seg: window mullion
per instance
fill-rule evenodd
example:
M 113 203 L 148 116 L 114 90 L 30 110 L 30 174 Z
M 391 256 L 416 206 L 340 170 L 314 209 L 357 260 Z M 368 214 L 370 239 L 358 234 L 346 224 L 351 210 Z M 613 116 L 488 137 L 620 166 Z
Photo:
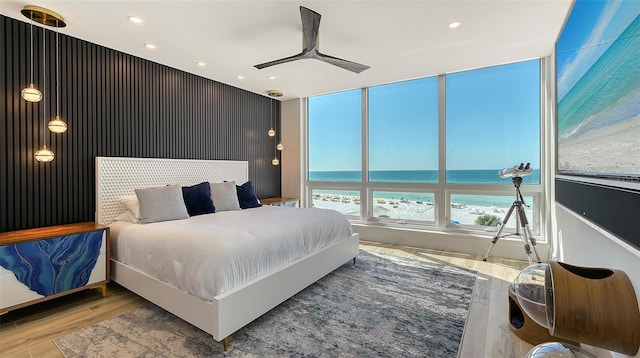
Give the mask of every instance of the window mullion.
M 362 122 L 361 126 L 362 130 L 362 163 L 361 167 L 362 173 L 362 179 L 360 189 L 361 195 L 361 220 L 366 222 L 371 218 L 373 209 L 372 204 L 372 200 L 369 200 L 368 190 L 369 176 L 369 123 L 368 119 L 369 115 L 368 106 L 368 89 L 363 87 L 361 92 L 362 108 L 362 119 L 361 117 Z
M 438 185 L 440 189 L 436 193 L 436 200 L 435 202 L 437 215 L 435 219 L 437 227 L 441 230 L 444 230 L 448 224 L 450 216 L 450 201 L 447 196 L 446 185 L 446 75 L 439 75 L 438 78 L 438 160 Z

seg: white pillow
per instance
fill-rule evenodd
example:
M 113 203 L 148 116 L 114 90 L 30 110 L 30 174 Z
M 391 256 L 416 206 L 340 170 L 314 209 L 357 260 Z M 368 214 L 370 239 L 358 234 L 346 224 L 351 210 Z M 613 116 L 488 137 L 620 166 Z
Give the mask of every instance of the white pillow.
M 131 210 L 127 209 L 122 213 L 114 218 L 114 221 L 125 221 L 133 223 L 140 223 L 140 218 L 135 216 Z
M 132 194 L 118 198 L 120 202 L 125 205 L 130 213 L 129 215 L 133 216 L 135 218 L 136 222 L 140 222 L 140 218 L 141 218 L 139 202 L 136 194 Z M 130 221 L 129 219 L 125 221 Z M 125 214 L 126 212 L 122 214 L 121 215 Z
M 141 189 L 135 189 L 136 195 L 138 199 L 140 207 L 141 221 L 142 224 L 164 221 L 184 219 L 189 218 L 189 215 L 185 205 L 182 193 L 182 189 L 180 185 L 171 185 L 167 186 Z
M 216 212 L 223 211 L 237 210 L 241 210 L 238 199 L 237 194 L 235 182 L 225 182 L 221 183 L 210 183 L 211 194 L 211 198 L 215 207 Z

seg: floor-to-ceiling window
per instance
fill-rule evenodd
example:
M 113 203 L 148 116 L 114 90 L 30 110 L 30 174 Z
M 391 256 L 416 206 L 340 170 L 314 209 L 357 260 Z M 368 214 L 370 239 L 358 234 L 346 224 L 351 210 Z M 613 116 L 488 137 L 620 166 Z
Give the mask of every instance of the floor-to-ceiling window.
M 539 186 L 540 182 L 540 137 L 540 69 L 539 60 L 517 63 L 446 75 L 446 182 L 450 188 L 451 208 L 451 224 L 467 226 L 478 225 L 493 226 L 502 220 L 515 199 L 515 185 L 510 178 L 500 178 L 495 170 L 523 162 L 531 164 L 534 173 L 522 177 L 523 185 Z M 523 206 L 531 221 L 534 216 L 536 202 L 532 195 L 522 197 L 528 206 Z M 504 195 L 489 184 L 513 187 L 513 195 Z M 515 217 L 506 224 L 515 227 Z M 481 193 L 473 189 L 485 187 Z
M 327 207 L 334 208 L 353 218 L 361 218 L 360 191 L 360 183 L 362 183 L 362 104 L 361 89 L 309 98 L 308 105 L 308 177 L 309 181 L 326 183 L 317 189 L 311 188 L 311 194 L 317 207 Z
M 498 170 L 522 163 L 531 163 L 532 174 L 523 173 L 520 188 L 526 214 L 533 231 L 539 231 L 540 205 L 543 188 L 541 170 L 540 60 L 534 60 L 312 97 L 308 99 L 308 175 L 305 184 L 308 205 L 341 211 L 355 221 L 384 225 L 494 232 L 502 225 L 510 207 L 516 199 L 516 182 L 510 177 L 499 177 Z M 506 227 L 516 227 L 515 213 L 506 223 Z

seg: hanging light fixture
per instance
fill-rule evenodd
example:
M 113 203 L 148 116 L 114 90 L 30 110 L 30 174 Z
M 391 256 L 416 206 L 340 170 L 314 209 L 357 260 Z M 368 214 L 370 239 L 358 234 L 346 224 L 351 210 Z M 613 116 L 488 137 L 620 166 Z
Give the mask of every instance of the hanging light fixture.
M 275 123 L 276 130 L 278 133 L 279 140 L 277 143 L 276 148 L 278 151 L 282 151 L 284 148 L 283 144 L 282 143 L 282 133 L 281 127 L 279 131 L 278 130 L 278 120 L 277 116 L 274 117 L 276 117 L 274 121 Z M 276 108 L 276 114 L 277 112 L 277 106 Z
M 43 123 L 42 121 L 43 129 L 43 136 L 44 146 L 40 150 L 36 151 L 35 156 L 36 160 L 43 162 L 51 162 L 54 158 L 54 153 L 47 148 L 46 141 L 46 128 L 45 124 L 46 118 L 46 98 L 43 97 Z M 46 37 L 45 30 L 43 27 L 43 75 L 44 79 L 43 84 L 43 91 L 47 92 L 46 91 L 46 70 L 45 62 L 46 51 L 45 53 L 46 45 Z
M 267 133 L 269 137 L 274 137 L 276 133 L 275 132 L 273 124 L 273 112 L 272 103 L 270 99 L 270 128 Z
M 30 22 L 30 53 L 31 77 L 30 86 L 26 87 L 21 91 L 21 95 L 24 100 L 31 102 L 39 102 L 42 98 L 42 93 L 38 89 L 34 87 L 33 80 L 33 75 L 34 71 L 33 64 L 33 14 L 31 13 L 29 14 Z
M 272 102 L 270 102 L 270 115 L 272 126 L 268 133 L 270 137 L 275 137 L 276 131 L 273 128 L 273 121 L 274 123 L 273 117 L 274 119 L 273 113 Z M 274 157 L 272 160 L 272 165 L 277 166 L 280 162 L 277 156 L 277 145 L 274 146 Z M 275 138 L 274 139 L 274 144 L 275 144 L 277 139 Z
M 276 148 L 278 151 L 282 151 L 284 148 L 283 143 L 282 145 L 282 140 L 281 136 L 282 138 L 281 129 L 279 133 L 280 141 L 279 139 L 277 146 L 276 144 Z
M 274 158 L 272 160 L 272 165 L 276 166 L 279 165 L 280 162 L 277 156 L 277 152 L 274 147 Z
M 277 151 L 275 147 L 274 148 L 274 158 L 272 160 L 272 165 L 276 166 L 279 165 L 280 162 L 277 156 Z
M 62 133 L 66 132 L 67 128 L 67 124 L 60 118 L 59 113 L 59 101 L 60 103 L 59 94 L 60 90 L 59 75 L 59 29 L 58 22 L 56 19 L 56 114 L 55 118 L 48 123 L 48 127 L 51 132 L 58 133 Z
M 40 161 L 41 162 L 49 162 L 53 161 L 54 157 L 54 153 L 50 150 L 44 144 L 44 147 L 36 152 L 35 155 L 36 160 Z
M 23 7 L 21 13 L 32 21 L 35 21 L 44 25 L 58 28 L 67 26 L 63 18 L 55 12 L 38 6 L 28 5 Z M 53 152 L 47 148 L 46 141 L 47 134 L 46 131 L 46 99 L 42 93 L 46 93 L 46 32 L 44 26 L 43 28 L 43 77 L 43 91 L 39 93 L 42 100 L 43 98 L 43 140 L 44 144 L 42 148 L 35 153 L 36 160 L 43 162 L 51 162 L 55 156 Z M 62 132 L 66 131 L 66 124 L 57 117 L 50 124 L 49 129 L 53 132 Z M 56 36 L 56 54 L 58 58 L 58 33 Z M 34 99 L 35 96 L 29 87 L 27 94 L 32 93 Z M 59 67 L 58 62 L 55 66 Z M 59 96 L 58 101 L 59 104 Z

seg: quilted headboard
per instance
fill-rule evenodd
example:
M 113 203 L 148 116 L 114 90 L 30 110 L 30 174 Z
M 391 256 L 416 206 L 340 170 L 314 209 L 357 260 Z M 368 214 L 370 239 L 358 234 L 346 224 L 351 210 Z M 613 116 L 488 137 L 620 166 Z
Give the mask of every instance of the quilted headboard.
M 119 201 L 120 197 L 135 193 L 134 189 L 174 184 L 191 185 L 206 181 L 213 182 L 234 181 L 240 185 L 248 180 L 248 161 L 169 159 L 143 158 L 105 157 L 96 157 L 96 222 L 100 224 L 108 224 L 112 222 L 114 217 L 123 212 L 126 208 Z

